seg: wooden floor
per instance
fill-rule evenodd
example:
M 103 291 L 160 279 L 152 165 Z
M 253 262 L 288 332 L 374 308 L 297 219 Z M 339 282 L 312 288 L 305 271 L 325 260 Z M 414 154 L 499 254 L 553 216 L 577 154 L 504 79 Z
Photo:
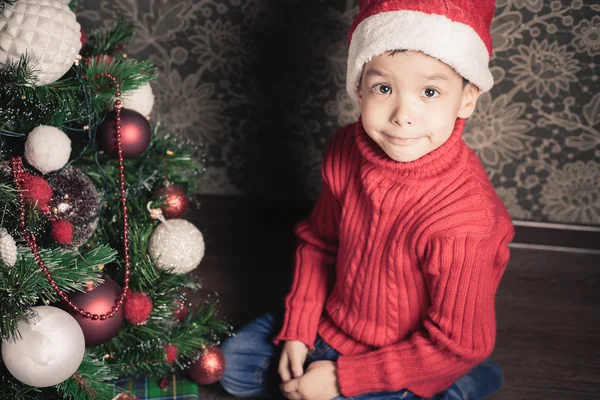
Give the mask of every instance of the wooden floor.
M 563 400 L 600 400 L 600 259 L 599 255 L 534 250 L 512 249 L 510 262 L 500 286 L 497 299 L 498 338 L 493 358 L 501 364 L 505 373 L 505 386 L 490 399 L 495 400 L 522 400 L 526 399 Z M 220 315 L 239 327 L 262 313 L 279 307 L 290 281 L 294 242 L 292 231 L 293 224 L 304 216 L 298 207 L 282 204 L 262 207 L 255 202 L 232 198 L 207 197 L 202 199 L 200 210 L 185 216 L 202 230 L 206 243 L 206 256 L 194 274 L 204 287 L 196 302 L 218 295 Z M 202 400 L 227 398 L 217 385 L 202 388 Z

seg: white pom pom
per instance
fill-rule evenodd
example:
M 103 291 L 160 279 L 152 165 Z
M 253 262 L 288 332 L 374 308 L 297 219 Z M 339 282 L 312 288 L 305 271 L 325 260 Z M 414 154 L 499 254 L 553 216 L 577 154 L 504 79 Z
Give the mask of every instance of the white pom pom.
M 29 134 L 25 143 L 25 157 L 28 163 L 44 174 L 60 169 L 68 162 L 71 150 L 71 141 L 65 133 L 58 129 L 51 126 L 41 125 L 32 130 Z
M 152 89 L 149 83 L 147 83 L 137 89 L 129 91 L 123 93 L 121 97 L 123 107 L 129 109 L 136 111 L 144 116 L 148 116 L 152 111 L 155 99 Z

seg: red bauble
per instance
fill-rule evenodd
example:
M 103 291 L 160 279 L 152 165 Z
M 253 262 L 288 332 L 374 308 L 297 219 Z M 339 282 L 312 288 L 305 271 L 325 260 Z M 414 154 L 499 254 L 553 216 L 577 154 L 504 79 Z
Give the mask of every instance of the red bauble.
M 52 223 L 52 230 L 51 235 L 54 240 L 61 244 L 66 245 L 71 243 L 73 239 L 73 233 L 74 229 L 72 224 L 66 220 L 57 220 Z
M 130 292 L 124 305 L 125 318 L 130 322 L 136 325 L 142 325 L 146 323 L 153 309 L 153 305 L 151 299 L 147 294 L 139 292 Z
M 23 195 L 29 202 L 36 205 L 38 209 L 44 210 L 48 209 L 52 196 L 52 189 L 46 180 L 41 177 L 28 174 L 23 174 L 24 181 L 22 182 Z
M 117 283 L 107 277 L 103 277 L 104 282 L 101 284 L 88 290 L 84 293 L 79 292 L 69 295 L 69 298 L 76 306 L 94 314 L 107 314 L 115 304 L 121 294 L 122 290 Z M 114 316 L 105 320 L 94 320 L 75 313 L 70 307 L 66 308 L 72 313 L 82 329 L 87 347 L 92 347 L 100 345 L 108 341 L 113 338 L 118 334 L 123 322 L 123 311 L 121 307 Z
M 210 384 L 219 381 L 225 372 L 225 358 L 221 350 L 215 346 L 207 346 L 205 350 L 201 354 L 198 360 L 191 364 L 189 370 L 189 374 L 192 379 L 199 384 Z
M 179 322 L 183 323 L 188 312 L 188 307 L 183 303 L 178 300 L 174 301 L 177 305 L 175 311 L 176 316 L 179 321 Z
M 150 124 L 143 115 L 133 110 L 121 108 L 121 139 L 124 159 L 134 158 L 143 153 L 147 148 L 151 139 L 151 131 Z M 105 153 L 113 157 L 118 157 L 117 141 L 116 136 L 116 109 L 107 114 L 104 120 L 97 128 L 97 136 L 100 143 L 100 146 Z
M 155 197 L 166 197 L 165 205 L 161 209 L 165 218 L 180 218 L 185 214 L 189 206 L 189 200 L 185 191 L 180 187 L 176 185 L 169 185 L 161 188 L 156 192 Z

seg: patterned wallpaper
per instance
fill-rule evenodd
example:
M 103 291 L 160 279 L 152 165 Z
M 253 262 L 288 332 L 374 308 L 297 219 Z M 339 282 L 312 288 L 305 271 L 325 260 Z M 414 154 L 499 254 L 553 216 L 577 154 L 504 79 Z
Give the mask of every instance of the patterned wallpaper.
M 358 0 L 106 0 L 81 0 L 77 18 L 85 29 L 111 25 L 119 12 L 137 23 L 137 34 L 127 51 L 131 57 L 152 59 L 160 69 L 160 79 L 153 87 L 158 101 L 152 116 L 172 130 L 203 144 L 207 155 L 207 169 L 201 189 L 203 193 L 261 196 L 290 201 L 309 201 L 315 198 L 320 184 L 320 164 L 326 140 L 338 127 L 356 120 L 359 111 L 345 93 L 346 35 L 357 9 Z M 468 121 L 464 139 L 477 152 L 498 192 L 514 219 L 600 225 L 600 5 L 596 1 L 498 0 L 493 29 L 494 50 L 492 69 L 497 86 L 480 98 L 475 115 Z

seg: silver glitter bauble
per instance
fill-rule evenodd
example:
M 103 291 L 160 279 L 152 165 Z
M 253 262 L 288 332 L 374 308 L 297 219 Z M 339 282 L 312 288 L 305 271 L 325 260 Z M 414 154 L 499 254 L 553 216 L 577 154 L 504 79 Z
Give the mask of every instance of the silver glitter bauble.
M 148 248 L 150 257 L 160 269 L 172 269 L 174 273 L 181 274 L 189 272 L 196 268 L 202 260 L 205 250 L 205 245 L 202 233 L 189 221 L 182 219 L 172 219 L 162 223 L 155 229 L 150 238 Z

